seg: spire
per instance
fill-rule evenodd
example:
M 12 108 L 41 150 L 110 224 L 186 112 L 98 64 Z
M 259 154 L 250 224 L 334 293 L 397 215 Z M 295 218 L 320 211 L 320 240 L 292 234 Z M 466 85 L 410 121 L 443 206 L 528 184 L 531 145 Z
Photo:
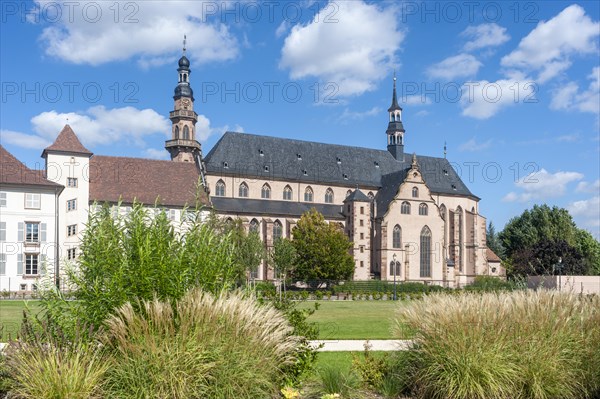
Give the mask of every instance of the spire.
M 447 154 L 447 149 L 446 140 L 444 143 L 444 157 L 446 160 Z
M 400 110 L 401 112 L 402 108 L 399 105 L 397 100 L 396 81 L 396 74 L 394 70 L 393 81 L 393 94 L 392 103 L 389 109 L 388 108 L 388 112 L 393 112 L 391 111 Z
M 183 46 L 183 50 L 182 55 L 185 56 L 186 54 L 186 39 L 187 39 L 185 34 L 184 33 Z

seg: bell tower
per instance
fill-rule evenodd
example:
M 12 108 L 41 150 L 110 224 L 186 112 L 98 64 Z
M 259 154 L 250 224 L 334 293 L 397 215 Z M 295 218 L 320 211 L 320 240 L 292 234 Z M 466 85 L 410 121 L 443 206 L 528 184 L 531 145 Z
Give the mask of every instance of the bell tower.
M 170 153 L 172 161 L 187 162 L 194 162 L 201 152 L 201 148 L 200 144 L 196 139 L 196 132 L 195 127 L 198 115 L 194 110 L 194 102 L 193 91 L 190 85 L 190 62 L 186 56 L 186 37 L 184 36 L 182 57 L 178 60 L 178 83 L 174 92 L 174 110 L 170 112 L 170 119 L 172 123 L 172 139 L 165 142 L 165 148 Z
M 393 93 L 392 104 L 388 110 L 389 116 L 389 120 L 388 127 L 386 131 L 387 139 L 387 148 L 397 161 L 404 161 L 404 136 L 405 130 L 402 121 L 402 108 L 398 105 L 396 89 L 396 77 L 394 71 L 393 84 Z

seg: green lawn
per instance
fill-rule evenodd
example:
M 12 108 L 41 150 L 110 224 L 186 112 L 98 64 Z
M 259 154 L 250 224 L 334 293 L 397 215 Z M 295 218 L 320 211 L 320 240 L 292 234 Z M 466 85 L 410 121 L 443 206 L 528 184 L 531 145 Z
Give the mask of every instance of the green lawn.
M 402 302 L 384 301 L 375 301 L 319 301 L 320 307 L 308 320 L 318 324 L 320 330 L 319 339 L 393 339 L 391 331 L 395 311 Z M 299 306 L 303 307 L 313 306 L 313 302 L 306 302 Z
M 20 327 L 23 315 L 23 311 L 27 305 L 34 313 L 40 310 L 39 301 L 35 300 L 8 300 L 4 299 L 0 301 L 0 341 L 5 342 L 9 337 L 9 336 L 14 338 Z
M 361 355 L 363 352 L 349 352 L 319 352 L 317 356 L 317 361 L 315 366 L 317 369 L 325 367 L 330 367 L 339 369 L 345 372 L 350 371 L 352 364 L 352 355 L 355 354 Z M 382 356 L 387 352 L 372 351 L 371 354 L 376 357 Z

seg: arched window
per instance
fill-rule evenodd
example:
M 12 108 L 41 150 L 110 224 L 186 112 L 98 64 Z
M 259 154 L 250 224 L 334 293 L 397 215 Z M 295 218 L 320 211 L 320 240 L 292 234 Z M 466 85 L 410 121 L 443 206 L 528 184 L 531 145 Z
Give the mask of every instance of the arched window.
M 425 225 L 421 231 L 420 238 L 420 277 L 431 277 L 431 233 L 430 229 Z
M 179 139 L 179 135 L 180 131 L 179 130 L 179 126 L 176 125 L 175 128 L 175 139 Z
M 423 203 L 422 202 L 419 206 L 419 215 L 425 216 L 428 215 L 428 208 L 427 204 Z
M 440 207 L 440 215 L 443 221 L 444 220 L 445 222 L 446 218 L 446 208 L 444 204 L 443 203 Z
M 262 187 L 261 192 L 261 198 L 266 199 L 270 199 L 271 195 L 271 189 L 269 185 L 270 184 L 265 183 Z
M 286 200 L 292 200 L 292 190 L 290 186 L 288 185 L 284 188 L 283 193 L 283 199 Z
M 400 276 L 401 274 L 401 262 L 397 260 L 395 261 L 392 260 L 390 263 L 390 267 L 389 270 L 390 276 Z
M 461 207 L 459 206 L 456 211 L 458 218 L 457 222 L 458 224 L 458 235 L 459 257 L 458 262 L 459 264 L 459 271 L 463 272 L 463 242 L 464 238 L 463 219 L 463 211 Z
M 258 233 L 259 231 L 259 223 L 256 219 L 252 219 L 249 226 L 249 231 L 252 232 Z
M 283 231 L 281 222 L 278 220 L 276 220 L 273 224 L 273 232 L 272 236 L 273 240 L 273 244 L 278 238 L 279 240 L 282 236 L 282 233 Z
M 313 202 L 313 191 L 311 187 L 307 187 L 305 190 L 304 197 L 304 201 L 307 202 Z
M 401 214 L 410 214 L 411 212 L 411 206 L 409 202 L 405 201 L 401 203 Z
M 325 203 L 333 203 L 334 201 L 334 194 L 332 189 L 330 188 L 329 187 L 326 191 L 325 196 Z
M 183 129 L 183 139 L 188 140 L 190 139 L 190 135 L 189 128 L 186 124 Z
M 393 248 L 401 248 L 401 227 L 398 225 L 396 225 L 393 230 L 393 242 L 392 244 Z
M 248 185 L 244 182 L 239 185 L 239 197 L 246 198 L 248 197 L 248 190 L 249 192 Z
M 222 197 L 226 196 L 225 195 L 226 188 L 225 183 L 221 180 L 220 180 L 216 183 L 215 190 L 215 196 Z
M 348 190 L 346 194 L 346 197 L 350 196 L 352 194 L 352 190 Z
M 419 195 L 419 191 L 417 187 L 413 187 L 412 190 L 412 197 L 414 198 L 418 198 Z

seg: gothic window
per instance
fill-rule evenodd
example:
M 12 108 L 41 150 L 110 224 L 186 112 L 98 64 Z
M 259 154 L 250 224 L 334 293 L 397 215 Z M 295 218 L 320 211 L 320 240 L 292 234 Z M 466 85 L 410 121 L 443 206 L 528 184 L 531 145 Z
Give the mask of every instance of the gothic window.
M 426 226 L 421 230 L 420 241 L 420 277 L 431 277 L 431 230 Z
M 334 199 L 334 194 L 332 189 L 330 188 L 329 187 L 326 191 L 325 196 L 325 203 L 333 203 Z
M 259 223 L 256 219 L 252 219 L 249 226 L 249 231 L 252 232 L 258 233 L 259 231 Z
M 261 191 L 261 198 L 265 199 L 269 199 L 271 196 L 271 189 L 269 185 L 268 184 L 264 184 Z
M 440 207 L 440 214 L 441 218 L 445 221 L 446 219 L 446 208 L 444 204 L 443 203 Z
M 175 139 L 179 139 L 179 126 L 176 125 L 175 128 Z
M 304 201 L 307 202 L 313 202 L 313 191 L 311 187 L 307 187 L 305 190 L 304 197 Z
M 292 190 L 290 186 L 288 185 L 284 188 L 283 193 L 283 199 L 286 200 L 292 200 Z
M 183 139 L 188 140 L 190 139 L 189 127 L 186 124 L 183 129 Z
M 459 257 L 459 269 L 462 273 L 463 269 L 463 242 L 464 238 L 463 219 L 463 212 L 461 207 L 459 206 L 456 211 L 458 215 L 458 235 Z
M 419 195 L 419 191 L 417 187 L 413 187 L 412 190 L 412 197 L 414 198 L 418 198 Z
M 225 183 L 221 180 L 220 180 L 216 183 L 215 190 L 215 196 L 222 197 L 226 196 L 225 195 Z
M 401 248 L 401 227 L 398 225 L 396 225 L 393 230 L 393 242 L 392 244 L 393 248 Z
M 281 238 L 282 236 L 282 231 L 283 231 L 281 222 L 278 220 L 276 220 L 273 224 L 273 235 L 272 233 L 273 239 L 273 243 L 277 241 L 276 240 Z
M 401 203 L 401 214 L 410 214 L 411 212 L 411 206 L 409 202 L 405 201 Z
M 248 190 L 249 192 L 248 185 L 244 182 L 239 185 L 239 197 L 246 198 L 248 197 Z
M 419 206 L 419 215 L 425 216 L 428 215 L 428 208 L 427 204 L 423 203 L 422 202 Z

